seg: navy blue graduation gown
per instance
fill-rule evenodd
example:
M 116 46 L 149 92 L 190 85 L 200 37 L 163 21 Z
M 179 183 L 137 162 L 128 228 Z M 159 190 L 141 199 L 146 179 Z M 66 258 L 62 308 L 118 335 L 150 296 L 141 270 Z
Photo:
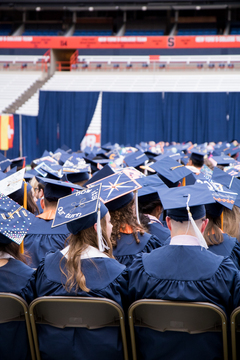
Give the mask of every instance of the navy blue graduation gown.
M 148 299 L 159 299 L 175 301 L 184 301 L 209 302 L 219 306 L 229 315 L 233 309 L 239 305 L 240 299 L 240 277 L 239 272 L 231 260 L 221 256 L 217 256 L 209 251 L 198 246 L 183 246 L 169 245 L 155 250 L 148 254 L 143 254 L 137 257 L 135 261 L 129 269 L 129 290 L 130 302 L 145 298 Z M 210 360 L 222 358 L 222 341 L 220 333 L 192 334 L 171 331 L 159 332 L 151 329 L 136 327 L 136 332 L 138 360 L 149 359 L 147 360 L 164 359 L 179 360 L 192 359 L 197 360 L 208 359 Z
M 37 268 L 42 259 L 44 258 L 46 253 L 52 250 L 62 250 L 66 246 L 65 242 L 67 237 L 69 236 L 69 232 L 65 224 L 51 229 L 52 221 L 54 220 L 46 220 L 36 217 L 24 239 L 24 247 L 31 257 L 31 263 L 29 260 L 29 265 L 33 268 Z
M 117 246 L 113 248 L 113 254 L 116 259 L 127 267 L 131 265 L 136 256 L 140 253 L 148 253 L 157 248 L 162 246 L 161 242 L 156 236 L 146 233 L 142 235 L 138 232 L 138 237 L 141 243 L 136 243 L 135 237 L 131 234 L 120 233 L 121 236 L 119 240 L 117 240 Z
M 240 270 L 240 245 L 237 239 L 232 237 L 225 233 L 223 235 L 223 242 L 219 244 L 209 246 L 208 250 L 217 255 L 219 255 L 230 258 L 239 270 Z
M 0 268 L 0 292 L 9 292 L 20 296 L 29 303 L 33 300 L 35 296 L 34 285 L 35 281 L 34 270 L 20 261 L 15 259 L 10 258 L 7 264 L 1 267 Z M 12 322 L 0 324 L 0 359 L 5 360 L 13 359 L 16 360 L 26 360 L 31 359 L 25 322 L 20 322 L 14 321 Z
M 149 233 L 156 236 L 160 241 L 163 245 L 167 239 L 168 240 L 170 241 L 170 230 L 162 225 L 156 222 L 153 222 L 148 225 L 149 227 Z
M 126 309 L 126 304 L 128 288 L 128 274 L 125 267 L 117 262 L 115 259 L 107 258 L 82 259 L 81 263 L 81 267 L 86 279 L 86 285 L 90 290 L 90 292 L 85 292 L 80 289 L 76 293 L 74 289 L 69 293 L 65 290 L 64 286 L 66 279 L 59 269 L 60 261 L 64 255 L 59 251 L 47 254 L 47 255 L 38 268 L 36 278 L 36 289 L 38 297 L 47 295 L 54 296 L 78 296 L 103 297 L 114 300 L 121 306 Z M 46 359 L 57 360 L 75 359 L 102 360 L 111 359 L 118 360 L 123 359 L 123 353 L 120 333 L 118 328 L 110 327 L 91 330 L 83 328 L 70 328 L 60 329 L 44 325 L 38 325 L 37 329 L 38 331 L 39 346 L 42 360 Z M 66 260 L 64 257 L 61 264 L 64 270 Z

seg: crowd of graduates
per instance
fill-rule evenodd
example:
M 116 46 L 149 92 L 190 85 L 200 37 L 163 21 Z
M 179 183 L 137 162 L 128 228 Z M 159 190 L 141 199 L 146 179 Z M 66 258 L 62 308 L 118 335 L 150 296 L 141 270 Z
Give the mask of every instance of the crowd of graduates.
M 230 143 L 178 144 L 157 143 L 141 143 L 134 146 L 121 146 L 109 143 L 100 147 L 86 148 L 82 151 L 74 152 L 65 145 L 53 152 L 45 151 L 41 158 L 34 160 L 29 168 L 25 167 L 26 158 L 10 160 L 0 155 L 0 291 L 19 295 L 29 304 L 36 298 L 43 296 L 83 296 L 108 298 L 118 303 L 126 313 L 133 301 L 141 299 L 159 299 L 175 301 L 206 302 L 217 305 L 230 317 L 232 311 L 240 305 L 240 179 L 240 163 L 238 159 L 240 147 L 235 140 Z M 38 325 L 39 347 L 42 359 L 95 359 L 97 354 L 97 359 L 123 359 L 123 351 L 118 328 L 107 327 L 102 329 L 70 328 L 60 329 L 46 325 Z M 213 332 L 191 335 L 186 333 L 164 332 L 138 327 L 136 331 L 138 359 L 222 359 L 222 342 L 220 334 Z M 0 324 L 0 351 L 2 359 L 30 359 L 26 333 L 21 322 Z

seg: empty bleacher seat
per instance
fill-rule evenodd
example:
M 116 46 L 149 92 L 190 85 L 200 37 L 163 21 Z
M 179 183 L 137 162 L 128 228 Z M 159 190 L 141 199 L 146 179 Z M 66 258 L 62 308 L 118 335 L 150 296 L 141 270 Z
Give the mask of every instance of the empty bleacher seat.
M 164 30 L 137 30 L 131 29 L 133 30 L 128 29 L 130 30 L 126 30 L 124 35 L 127 36 L 163 36 L 164 34 Z
M 15 72 L 0 72 L 0 85 L 1 83 L 0 92 L 0 113 L 11 104 L 18 98 L 37 80 L 41 77 L 41 72 L 23 72 L 17 71 Z

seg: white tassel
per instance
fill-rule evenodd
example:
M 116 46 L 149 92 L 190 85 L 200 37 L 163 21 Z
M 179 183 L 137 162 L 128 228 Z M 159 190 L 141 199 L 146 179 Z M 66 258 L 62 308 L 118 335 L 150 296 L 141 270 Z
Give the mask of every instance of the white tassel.
M 139 211 L 138 206 L 138 192 L 136 189 L 135 194 L 135 200 L 136 214 L 137 220 L 140 225 Z
M 100 223 L 101 219 L 100 205 L 100 201 L 98 206 L 97 223 L 97 229 L 98 243 L 98 247 L 100 252 L 103 252 L 104 250 L 104 248 L 102 240 L 102 236 L 101 221 Z
M 205 248 L 206 249 L 208 249 L 208 246 L 202 234 L 196 224 L 194 220 L 190 211 L 189 204 L 188 206 L 190 198 L 190 194 L 189 193 L 187 201 L 186 208 L 188 212 L 188 216 L 191 223 L 195 232 L 196 236 L 199 241 L 199 245 Z
M 106 248 L 107 251 L 108 250 L 110 249 L 107 245 L 106 241 L 102 235 L 101 222 L 101 217 L 100 206 L 100 202 L 98 206 L 97 221 L 97 229 L 98 243 L 98 247 L 100 252 L 104 252 Z

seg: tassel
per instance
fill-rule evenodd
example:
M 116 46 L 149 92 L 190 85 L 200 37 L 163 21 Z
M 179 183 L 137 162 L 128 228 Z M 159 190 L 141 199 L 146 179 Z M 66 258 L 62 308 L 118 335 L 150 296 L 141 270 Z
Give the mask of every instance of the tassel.
M 98 243 L 98 247 L 100 252 L 103 252 L 104 250 L 104 248 L 102 240 L 102 235 L 101 222 L 100 224 L 101 218 L 100 205 L 100 201 L 98 205 L 97 222 L 97 229 Z
M 138 223 L 141 224 L 140 221 L 139 215 L 138 202 L 138 192 L 136 189 L 135 194 L 135 201 L 136 215 Z
M 24 193 L 23 202 L 23 206 L 26 210 L 27 208 L 27 182 L 24 181 Z M 24 240 L 23 240 L 20 245 L 20 253 L 23 254 L 24 252 Z
M 184 177 L 182 181 L 182 186 L 186 186 L 186 178 Z
M 223 210 L 220 216 L 221 222 L 221 229 L 223 232 Z
M 190 211 L 189 205 L 188 205 L 190 198 L 190 193 L 188 196 L 187 205 L 186 203 L 186 208 L 188 212 L 188 216 L 191 223 L 195 232 L 196 236 L 199 241 L 199 245 L 205 248 L 206 249 L 208 249 L 208 246 L 202 234 L 196 224 L 194 220 Z

